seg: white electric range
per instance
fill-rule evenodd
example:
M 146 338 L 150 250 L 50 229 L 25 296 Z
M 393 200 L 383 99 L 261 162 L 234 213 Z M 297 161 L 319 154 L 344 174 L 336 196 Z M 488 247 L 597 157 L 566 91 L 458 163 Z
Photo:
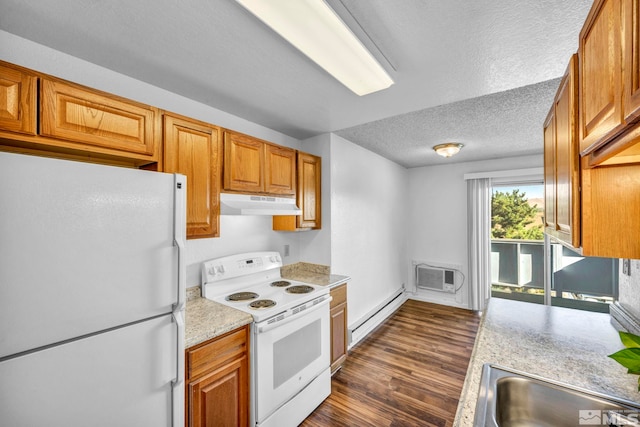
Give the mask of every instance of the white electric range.
M 205 261 L 202 265 L 202 297 L 248 313 L 253 316 L 251 347 L 251 424 L 260 427 L 275 427 L 298 426 L 330 393 L 330 329 L 329 306 L 331 297 L 326 287 L 281 278 L 282 257 L 276 252 L 252 252 Z

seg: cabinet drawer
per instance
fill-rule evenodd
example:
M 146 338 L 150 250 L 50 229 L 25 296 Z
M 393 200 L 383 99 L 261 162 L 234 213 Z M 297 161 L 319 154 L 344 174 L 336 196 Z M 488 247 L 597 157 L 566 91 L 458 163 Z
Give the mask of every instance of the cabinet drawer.
M 330 304 L 330 308 L 333 308 L 341 304 L 346 303 L 347 299 L 347 287 L 346 283 L 333 288 L 330 292 L 331 297 L 332 295 L 332 300 Z
M 187 350 L 187 370 L 186 374 L 187 378 L 191 380 L 200 376 L 236 358 L 242 357 L 243 354 L 248 353 L 248 325 L 216 338 L 193 349 Z
M 87 146 L 98 147 L 105 150 L 134 154 L 140 156 L 148 156 L 150 160 L 157 160 L 157 146 L 154 134 L 156 112 L 153 108 L 105 94 L 88 90 L 56 80 L 41 79 L 41 135 L 74 142 Z

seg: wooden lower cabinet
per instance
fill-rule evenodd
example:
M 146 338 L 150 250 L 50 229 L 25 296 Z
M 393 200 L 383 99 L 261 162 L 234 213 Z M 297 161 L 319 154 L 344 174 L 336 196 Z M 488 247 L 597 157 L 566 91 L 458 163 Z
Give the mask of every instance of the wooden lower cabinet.
M 249 425 L 249 326 L 245 326 L 186 350 L 186 427 L 245 427 Z
M 330 292 L 332 299 L 330 307 L 331 339 L 331 372 L 334 373 L 340 368 L 346 359 L 347 355 L 348 342 L 347 333 L 347 287 L 346 283 L 333 288 Z

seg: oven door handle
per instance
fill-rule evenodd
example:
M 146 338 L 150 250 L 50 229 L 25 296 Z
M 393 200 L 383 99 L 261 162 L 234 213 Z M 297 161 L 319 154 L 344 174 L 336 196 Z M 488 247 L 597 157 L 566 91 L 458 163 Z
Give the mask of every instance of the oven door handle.
M 288 323 L 292 321 L 297 319 L 302 316 L 305 316 L 329 304 L 333 298 L 329 294 L 326 299 L 321 302 L 295 314 L 291 314 L 283 319 L 275 321 L 271 323 L 267 323 L 268 321 L 263 322 L 265 325 L 256 325 L 259 326 L 255 329 L 259 335 L 259 333 L 264 333 L 272 329 Z

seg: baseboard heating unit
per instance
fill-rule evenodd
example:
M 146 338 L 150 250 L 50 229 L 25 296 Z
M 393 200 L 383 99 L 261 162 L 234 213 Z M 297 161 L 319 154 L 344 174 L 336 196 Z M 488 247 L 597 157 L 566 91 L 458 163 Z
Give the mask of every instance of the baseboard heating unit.
M 353 326 L 349 327 L 348 335 L 349 343 L 349 348 L 353 347 L 394 312 L 406 301 L 404 284 L 400 289 L 396 290 L 392 295 L 364 316 L 357 322 Z

